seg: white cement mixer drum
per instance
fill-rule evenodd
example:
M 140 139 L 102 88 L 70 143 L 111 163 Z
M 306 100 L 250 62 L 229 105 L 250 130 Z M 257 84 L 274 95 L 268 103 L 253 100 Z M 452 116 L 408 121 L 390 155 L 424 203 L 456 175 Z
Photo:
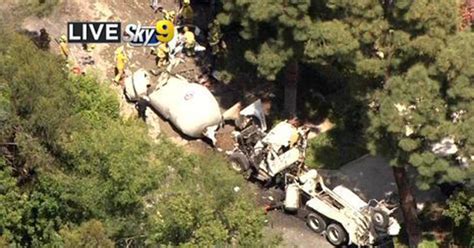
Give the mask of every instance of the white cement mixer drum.
M 166 84 L 159 88 L 149 95 L 151 105 L 157 110 L 166 118 L 170 120 L 173 124 L 185 134 L 192 137 L 202 137 L 204 130 L 208 127 L 218 125 L 221 121 L 221 114 L 218 102 L 209 90 L 205 87 L 199 84 L 194 83 L 190 83 L 184 80 L 174 77 L 170 77 Z

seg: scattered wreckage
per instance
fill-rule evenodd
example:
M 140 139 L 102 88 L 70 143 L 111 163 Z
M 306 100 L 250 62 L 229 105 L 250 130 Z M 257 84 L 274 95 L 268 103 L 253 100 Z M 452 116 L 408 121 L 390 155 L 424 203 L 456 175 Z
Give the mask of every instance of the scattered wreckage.
M 125 80 L 124 94 L 130 102 L 144 100 L 184 134 L 194 138 L 207 137 L 215 142 L 214 133 L 225 120 L 234 120 L 240 132 L 233 132 L 237 147 L 228 155 L 232 168 L 249 179 L 253 178 L 263 182 L 267 185 L 276 184 L 285 190 L 285 199 L 280 203 L 285 210 L 304 213 L 308 227 L 316 233 L 325 235 L 329 242 L 336 246 L 351 244 L 362 246 L 375 245 L 398 234 L 401 227 L 392 215 L 396 208 L 387 202 L 372 200 L 365 202 L 353 192 L 341 185 L 331 189 L 326 186 L 323 179 L 316 170 L 308 170 L 304 164 L 305 154 L 310 129 L 304 125 L 296 126 L 287 121 L 281 122 L 268 132 L 262 102 L 258 100 L 242 110 L 237 105 L 222 113 L 217 100 L 207 88 L 199 84 L 190 82 L 181 76 L 166 72 L 161 74 L 157 83 L 153 84 L 147 71 L 142 68 Z
M 234 170 L 244 174 L 247 179 L 255 178 L 268 184 L 275 180 L 282 179 L 282 176 L 289 170 L 300 167 L 303 163 L 307 143 L 307 139 L 298 139 L 299 136 L 306 136 L 310 129 L 303 128 L 297 128 L 287 122 L 281 122 L 277 125 L 266 135 L 265 129 L 261 128 L 260 121 L 255 121 L 249 117 L 251 123 L 240 132 L 235 135 L 235 138 L 237 146 L 230 156 L 231 164 Z
M 294 212 L 298 211 L 304 212 L 308 227 L 316 233 L 325 235 L 328 241 L 335 246 L 350 244 L 365 246 L 380 244 L 385 242 L 398 234 L 400 230 L 400 225 L 392 215 L 397 207 L 384 200 L 380 201 L 372 200 L 365 202 L 353 192 L 345 187 L 340 185 L 331 190 L 325 184 L 323 179 L 316 170 L 309 170 L 305 168 L 304 161 L 309 129 L 303 126 L 297 127 L 286 121 L 280 123 L 267 133 L 258 122 L 248 117 L 250 124 L 235 135 L 236 147 L 229 157 L 233 169 L 242 174 L 248 179 L 252 178 L 262 181 L 267 185 L 273 183 L 285 188 L 285 199 L 281 204 L 286 211 Z

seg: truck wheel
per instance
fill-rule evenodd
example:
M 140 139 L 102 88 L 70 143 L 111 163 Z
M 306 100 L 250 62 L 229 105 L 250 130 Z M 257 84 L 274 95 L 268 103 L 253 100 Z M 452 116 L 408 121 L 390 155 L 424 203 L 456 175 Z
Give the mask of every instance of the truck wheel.
M 323 217 L 318 214 L 314 213 L 309 213 L 306 220 L 309 228 L 316 233 L 320 234 L 321 233 L 326 229 L 326 222 Z
M 236 172 L 244 174 L 249 168 L 249 162 L 247 158 L 244 154 L 240 152 L 235 152 L 237 153 L 233 153 L 229 158 L 231 167 Z
M 348 239 L 347 234 L 344 229 L 341 225 L 336 223 L 332 223 L 327 227 L 326 232 L 326 237 L 329 242 L 333 245 L 336 246 L 340 246 L 346 244 Z
M 389 224 L 389 216 L 383 211 L 379 209 L 373 209 L 371 217 L 373 223 L 376 230 L 381 231 L 386 231 L 387 228 Z

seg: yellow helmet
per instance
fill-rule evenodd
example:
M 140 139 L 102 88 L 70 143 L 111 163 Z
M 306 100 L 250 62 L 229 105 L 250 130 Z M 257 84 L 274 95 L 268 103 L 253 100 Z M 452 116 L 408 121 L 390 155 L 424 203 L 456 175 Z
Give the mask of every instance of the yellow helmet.
M 115 51 L 115 55 L 116 55 L 120 54 L 124 52 L 124 46 L 122 46 L 118 47 Z
M 183 29 L 184 33 L 185 32 L 189 31 L 189 29 L 186 25 Z
M 169 11 L 164 11 L 165 19 L 174 19 L 175 15 L 176 17 L 176 12 L 173 10 Z
M 65 42 L 67 41 L 67 36 L 65 35 L 61 35 L 60 40 L 60 41 Z
M 190 4 L 190 0 L 184 0 L 183 3 L 185 5 L 189 5 Z

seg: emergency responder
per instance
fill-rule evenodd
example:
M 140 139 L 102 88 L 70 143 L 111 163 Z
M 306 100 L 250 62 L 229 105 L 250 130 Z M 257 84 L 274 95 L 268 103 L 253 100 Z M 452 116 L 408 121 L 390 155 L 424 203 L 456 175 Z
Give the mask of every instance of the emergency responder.
M 42 28 L 40 30 L 40 34 L 38 38 L 38 47 L 43 50 L 49 50 L 50 46 L 50 42 L 51 40 L 48 33 L 47 34 L 46 29 Z
M 221 49 L 225 47 L 222 40 L 222 36 L 220 25 L 216 18 L 215 20 L 214 18 L 213 22 L 210 23 L 208 27 L 209 28 L 208 41 L 211 47 L 211 49 L 212 55 L 216 55 L 222 51 Z
M 153 10 L 155 14 L 163 9 L 163 7 L 160 0 L 151 0 L 150 5 L 150 6 Z
M 183 5 L 179 12 L 180 19 L 182 19 L 184 25 L 189 25 L 193 23 L 193 19 L 194 13 L 190 3 L 190 0 L 184 0 L 183 3 Z
M 290 147 L 291 147 L 295 146 L 298 142 L 300 137 L 298 130 L 302 125 L 302 124 L 301 120 L 296 117 L 292 118 L 293 119 L 288 120 L 288 123 L 292 125 L 290 140 L 289 139 L 290 145 L 289 143 Z
M 190 31 L 188 27 L 186 25 L 183 29 L 184 33 L 184 51 L 187 56 L 194 56 L 195 54 L 195 48 L 196 42 L 194 33 Z
M 167 20 L 173 23 L 175 23 L 176 13 L 174 10 L 168 11 L 164 9 L 162 10 L 163 18 L 163 19 Z
M 114 79 L 114 82 L 118 84 L 121 80 L 124 75 L 124 73 L 125 67 L 128 61 L 128 59 L 123 46 L 119 46 L 115 51 L 116 71 L 116 75 Z
M 136 109 L 138 113 L 138 117 L 142 119 L 145 123 L 147 118 L 146 113 L 147 108 L 149 105 L 149 98 L 146 96 L 142 96 L 144 97 L 140 97 L 138 101 L 135 104 L 135 109 Z M 147 85 L 147 89 L 148 88 L 151 86 Z
M 157 57 L 156 56 L 157 61 L 156 62 L 158 67 L 166 66 L 169 62 L 169 48 L 167 43 L 160 43 L 157 48 L 154 52 L 155 53 Z
M 84 50 L 89 53 L 90 53 L 94 50 L 96 46 L 93 44 L 82 43 L 83 50 Z
M 68 57 L 69 59 L 70 51 L 68 46 L 67 37 L 64 35 L 62 35 L 60 38 L 58 43 L 59 43 L 61 53 L 67 61 Z

